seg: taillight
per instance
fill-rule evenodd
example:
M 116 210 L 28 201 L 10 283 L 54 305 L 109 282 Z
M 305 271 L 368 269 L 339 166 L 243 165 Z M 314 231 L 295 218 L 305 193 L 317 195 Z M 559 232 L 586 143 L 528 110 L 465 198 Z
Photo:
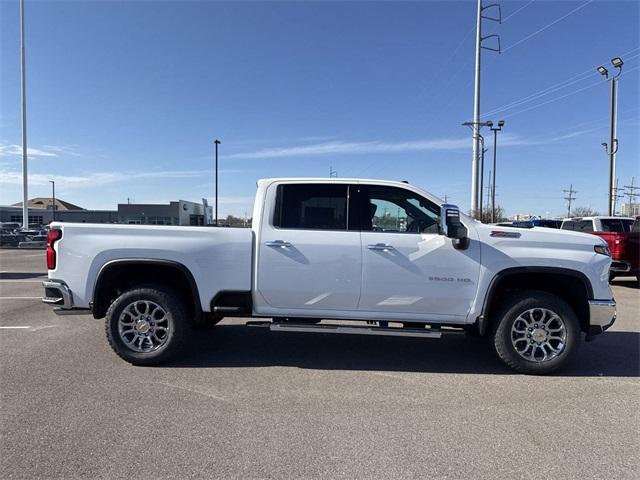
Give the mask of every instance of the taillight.
M 56 268 L 56 253 L 54 247 L 55 242 L 62 238 L 62 230 L 56 229 L 52 229 L 48 231 L 47 240 L 47 249 L 46 254 L 47 264 L 47 268 L 51 270 Z

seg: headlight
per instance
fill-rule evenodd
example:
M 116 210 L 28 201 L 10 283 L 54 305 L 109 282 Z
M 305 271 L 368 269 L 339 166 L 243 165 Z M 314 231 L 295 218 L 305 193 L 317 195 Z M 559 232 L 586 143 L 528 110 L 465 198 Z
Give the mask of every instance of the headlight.
M 608 246 L 606 245 L 595 245 L 594 247 L 594 251 L 599 254 L 605 255 L 607 256 L 611 256 L 611 253 Z

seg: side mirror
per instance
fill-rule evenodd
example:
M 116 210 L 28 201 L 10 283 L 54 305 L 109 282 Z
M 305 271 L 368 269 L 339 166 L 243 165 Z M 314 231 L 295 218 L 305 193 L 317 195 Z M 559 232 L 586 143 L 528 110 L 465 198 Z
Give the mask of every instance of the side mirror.
M 460 213 L 459 209 L 456 205 L 448 204 L 444 204 L 441 206 L 440 227 L 441 233 L 447 237 L 453 239 L 453 246 L 457 249 L 467 249 L 469 242 L 468 231 L 464 224 L 460 220 Z

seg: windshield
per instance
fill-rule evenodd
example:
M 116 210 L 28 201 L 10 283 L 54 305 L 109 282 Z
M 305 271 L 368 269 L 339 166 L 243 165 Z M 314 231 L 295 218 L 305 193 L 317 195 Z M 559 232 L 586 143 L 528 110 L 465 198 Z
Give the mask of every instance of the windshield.
M 617 233 L 626 232 L 630 232 L 634 220 L 628 219 L 601 219 L 602 231 L 607 232 L 619 232 Z

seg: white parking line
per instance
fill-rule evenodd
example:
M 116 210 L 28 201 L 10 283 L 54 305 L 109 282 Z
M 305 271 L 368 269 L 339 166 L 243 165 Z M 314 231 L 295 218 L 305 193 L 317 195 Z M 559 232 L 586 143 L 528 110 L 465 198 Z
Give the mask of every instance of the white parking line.
M 8 300 L 27 299 L 40 299 L 43 297 L 39 296 L 11 296 L 7 297 L 0 297 L 0 300 Z
M 41 280 L 20 280 L 4 279 L 0 279 L 0 283 L 43 283 L 41 282 L 45 280 L 48 278 L 43 276 Z
M 31 332 L 36 332 L 45 329 L 54 328 L 58 326 L 56 325 L 46 325 L 37 327 L 25 326 L 0 326 L 0 330 L 27 330 Z

